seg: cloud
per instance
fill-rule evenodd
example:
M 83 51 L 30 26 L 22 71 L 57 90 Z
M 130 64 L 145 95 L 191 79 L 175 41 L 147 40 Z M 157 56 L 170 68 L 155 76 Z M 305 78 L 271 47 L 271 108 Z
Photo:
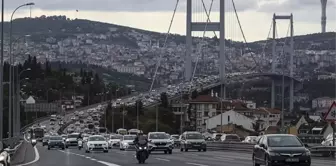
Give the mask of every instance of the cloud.
M 259 10 L 257 11 L 266 12 L 291 12 L 301 10 L 307 10 L 311 11 L 316 9 L 320 9 L 318 10 L 319 12 L 321 8 L 321 4 L 319 0 L 260 0 L 259 3 Z M 330 8 L 334 8 L 336 5 L 335 1 L 331 1 L 329 0 L 327 4 L 327 7 Z
M 100 11 L 123 12 L 146 12 L 173 11 L 177 0 L 30 0 L 36 3 L 34 8 L 38 8 L 42 10 L 56 10 L 60 11 L 64 10 L 69 11 L 69 10 L 90 11 Z M 236 6 L 238 11 L 243 11 L 252 9 L 256 9 L 257 5 L 257 0 L 236 0 Z M 21 4 L 29 2 L 29 0 L 25 0 L 25 2 L 22 2 L 22 0 L 11 0 L 6 3 L 6 9 L 13 9 Z M 186 11 L 186 0 L 180 0 L 178 11 Z M 219 11 L 219 0 L 214 0 L 214 4 L 213 11 Z M 226 8 L 228 9 L 233 7 L 231 1 L 227 1 Z M 203 0 L 207 8 L 209 8 L 211 0 Z M 194 5 L 201 5 L 201 0 L 197 1 L 193 0 Z M 202 9 L 201 6 L 198 7 L 198 9 Z M 196 7 L 193 8 L 196 10 Z

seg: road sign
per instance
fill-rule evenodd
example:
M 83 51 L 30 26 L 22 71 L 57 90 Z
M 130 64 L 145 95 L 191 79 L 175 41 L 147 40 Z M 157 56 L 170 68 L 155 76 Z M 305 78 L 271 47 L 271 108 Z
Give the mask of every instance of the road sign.
M 336 102 L 334 101 L 328 111 L 325 115 L 324 119 L 328 121 L 336 121 Z

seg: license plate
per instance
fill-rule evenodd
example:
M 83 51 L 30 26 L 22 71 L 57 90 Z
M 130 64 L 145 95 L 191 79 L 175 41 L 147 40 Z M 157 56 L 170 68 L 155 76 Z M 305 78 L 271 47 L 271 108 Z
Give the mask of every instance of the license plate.
M 290 158 L 286 159 L 286 162 L 299 162 L 299 159 L 297 158 Z

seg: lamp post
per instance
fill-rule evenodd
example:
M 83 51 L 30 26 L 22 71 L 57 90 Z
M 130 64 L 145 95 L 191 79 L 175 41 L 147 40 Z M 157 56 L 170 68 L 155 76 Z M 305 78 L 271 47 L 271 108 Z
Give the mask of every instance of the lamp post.
M 18 75 L 17 73 L 17 78 L 15 79 L 17 79 L 16 90 L 16 107 L 17 109 L 13 112 L 15 116 L 14 117 L 14 123 L 13 123 L 15 131 L 13 132 L 17 135 L 15 136 L 19 136 L 18 134 L 20 133 L 21 121 L 19 120 L 21 120 L 20 116 L 21 118 L 20 105 L 20 91 L 21 87 L 20 83 L 21 83 L 20 77 L 21 79 L 21 74 L 22 74 L 27 71 L 31 71 L 31 69 L 30 68 L 26 68 L 28 69 L 21 71 Z M 17 66 L 17 71 L 18 73 L 19 68 Z M 27 80 L 30 78 L 26 78 L 23 80 Z
M 13 69 L 14 69 L 13 66 L 12 48 L 12 29 L 13 17 L 16 11 L 22 7 L 28 6 L 35 5 L 34 3 L 27 3 L 22 5 L 21 5 L 16 8 L 12 13 L 10 21 L 10 29 L 9 40 L 10 44 L 9 53 L 10 68 L 9 75 L 9 110 L 9 139 L 12 135 L 12 105 L 13 99 L 12 94 L 14 91 L 12 84 L 14 82 Z
M 3 85 L 3 71 L 4 49 L 3 50 L 4 46 L 4 0 L 2 0 L 1 13 L 1 47 L 0 64 L 0 97 L 1 101 L 0 99 L 0 141 L 4 140 L 3 139 L 3 105 Z

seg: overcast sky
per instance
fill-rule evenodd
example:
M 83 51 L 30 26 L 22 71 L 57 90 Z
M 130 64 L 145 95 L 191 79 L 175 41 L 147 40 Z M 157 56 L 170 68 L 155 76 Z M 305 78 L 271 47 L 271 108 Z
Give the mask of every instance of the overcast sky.
M 32 1 L 26 0 L 10 0 L 5 3 L 6 15 L 5 19 L 9 20 L 10 14 L 16 7 L 25 2 L 35 2 L 36 5 L 32 7 L 31 11 L 32 17 L 37 17 L 43 15 L 65 15 L 71 18 L 79 18 L 118 24 L 137 28 L 162 32 L 166 32 L 168 28 L 175 4 L 177 0 L 36 0 Z M 321 30 L 320 20 L 321 16 L 321 9 L 320 0 L 235 0 L 236 7 L 247 41 L 253 41 L 266 39 L 270 28 L 273 13 L 282 14 L 288 14 L 293 13 L 295 34 L 299 35 L 320 32 Z M 226 37 L 235 40 L 243 40 L 234 14 L 231 0 L 226 0 Z M 177 12 L 171 32 L 173 33 L 185 34 L 185 18 L 186 0 L 180 0 Z M 327 31 L 336 31 L 336 0 L 328 0 L 327 11 Z M 193 0 L 193 11 L 196 12 L 193 19 L 196 21 L 206 21 L 206 17 L 202 5 L 201 0 Z M 218 21 L 219 15 L 219 0 L 214 0 L 213 7 L 211 14 L 211 21 Z M 288 22 L 284 21 L 278 21 L 278 32 L 279 36 L 286 36 L 288 26 Z M 14 18 L 27 17 L 30 15 L 30 11 L 27 7 L 26 9 L 21 9 L 16 13 Z M 206 8 L 209 8 L 211 0 L 204 0 Z M 194 35 L 202 36 L 202 32 L 195 32 Z M 208 36 L 214 34 L 209 32 Z

